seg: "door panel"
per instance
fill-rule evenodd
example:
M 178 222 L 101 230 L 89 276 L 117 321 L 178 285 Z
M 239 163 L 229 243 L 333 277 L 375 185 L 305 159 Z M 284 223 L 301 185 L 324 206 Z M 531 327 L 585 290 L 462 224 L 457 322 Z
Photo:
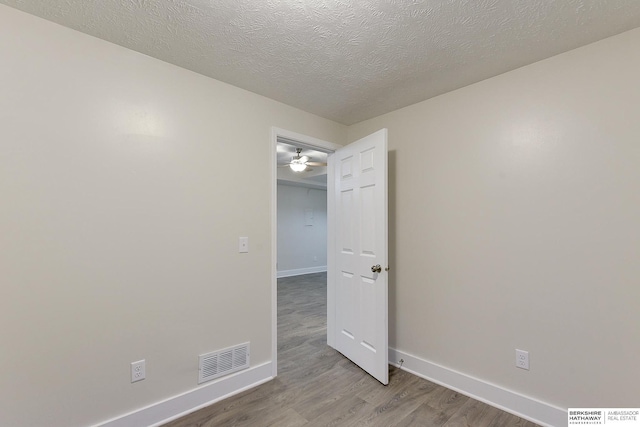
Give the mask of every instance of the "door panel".
M 329 255 L 335 262 L 330 264 L 329 272 L 334 288 L 332 293 L 334 301 L 328 301 L 335 306 L 330 308 L 329 313 L 335 308 L 335 322 L 327 322 L 335 329 L 328 334 L 332 337 L 330 344 L 384 384 L 388 384 L 388 291 L 387 274 L 384 270 L 387 264 L 387 130 L 383 129 L 336 151 L 329 158 L 329 170 L 334 172 L 331 177 L 330 195 L 335 203 L 333 213 L 329 214 L 330 229 L 335 230 L 334 246 L 329 248 Z M 383 271 L 373 273 L 372 266 L 380 265 Z

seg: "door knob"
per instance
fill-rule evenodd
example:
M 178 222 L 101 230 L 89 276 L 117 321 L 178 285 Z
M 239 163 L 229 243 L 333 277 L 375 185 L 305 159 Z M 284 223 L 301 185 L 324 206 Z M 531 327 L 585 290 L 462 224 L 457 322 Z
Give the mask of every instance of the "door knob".
M 375 273 L 380 273 L 382 270 L 381 266 L 378 264 L 371 267 L 371 271 Z

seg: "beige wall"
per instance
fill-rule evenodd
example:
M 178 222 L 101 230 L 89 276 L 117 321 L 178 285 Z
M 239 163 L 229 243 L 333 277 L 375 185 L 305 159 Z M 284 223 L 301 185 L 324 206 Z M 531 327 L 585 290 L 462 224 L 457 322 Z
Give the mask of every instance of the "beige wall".
M 386 126 L 389 130 L 391 178 L 391 278 L 390 345 L 399 350 L 557 406 L 638 407 L 640 392 L 640 370 L 637 366 L 640 344 L 640 89 L 640 30 L 635 30 L 350 127 L 349 141 Z M 531 370 L 527 372 L 515 368 L 515 347 L 530 351 Z
M 197 387 L 197 355 L 250 340 L 252 366 L 271 360 L 270 195 L 271 125 L 338 143 L 346 138 L 346 127 L 290 107 L 0 5 L 0 426 L 77 426 L 97 423 Z M 129 363 L 142 358 L 147 360 L 147 380 L 130 385 Z M 250 254 L 238 254 L 238 236 L 250 236 Z

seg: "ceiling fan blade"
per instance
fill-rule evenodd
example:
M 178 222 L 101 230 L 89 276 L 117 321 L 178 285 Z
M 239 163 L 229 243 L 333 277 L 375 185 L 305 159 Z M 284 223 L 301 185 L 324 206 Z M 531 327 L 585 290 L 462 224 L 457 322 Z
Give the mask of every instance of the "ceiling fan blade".
M 327 166 L 327 163 L 319 162 L 306 162 L 306 165 L 309 166 Z

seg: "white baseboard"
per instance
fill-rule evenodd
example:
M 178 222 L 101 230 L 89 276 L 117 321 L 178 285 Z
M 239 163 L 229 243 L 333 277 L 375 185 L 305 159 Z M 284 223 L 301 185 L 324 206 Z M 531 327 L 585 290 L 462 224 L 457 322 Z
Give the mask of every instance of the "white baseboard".
M 233 374 L 206 385 L 135 411 L 96 425 L 93 427 L 139 427 L 143 426 L 156 427 L 224 399 L 271 380 L 272 363 L 268 362 Z
M 396 362 L 404 358 L 402 369 L 423 378 L 505 411 L 540 425 L 548 427 L 561 427 L 567 425 L 567 410 L 548 404 L 467 375 L 450 369 L 395 349 L 389 348 L 389 358 L 391 365 L 400 366 Z
M 318 266 L 316 267 L 311 267 L 299 269 L 286 270 L 282 270 L 277 272 L 277 278 L 289 277 L 307 274 L 322 272 L 327 272 L 327 266 Z

